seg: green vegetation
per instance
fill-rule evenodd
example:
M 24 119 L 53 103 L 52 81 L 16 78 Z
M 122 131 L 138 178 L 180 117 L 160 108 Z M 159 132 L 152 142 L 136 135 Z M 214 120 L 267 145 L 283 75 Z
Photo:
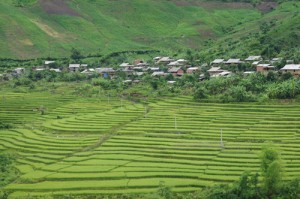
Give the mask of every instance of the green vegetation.
M 7 153 L 0 153 L 0 190 L 1 190 L 2 187 L 10 183 L 18 177 L 18 172 L 14 167 L 14 162 L 15 158 L 13 154 Z M 4 197 L 2 195 L 5 194 L 3 195 L 7 194 L 4 192 L 3 194 L 0 192 L 0 197 Z
M 259 174 L 259 187 L 265 187 L 259 194 L 266 193 L 276 195 L 282 193 L 297 194 L 297 181 L 290 181 L 300 174 L 298 130 L 300 123 L 298 103 L 276 102 L 271 104 L 243 103 L 222 104 L 214 103 L 201 103 L 194 101 L 192 96 L 177 94 L 172 97 L 171 93 L 156 95 L 163 88 L 160 84 L 156 90 L 147 84 L 138 84 L 119 92 L 105 90 L 98 86 L 93 86 L 95 91 L 88 94 L 77 89 L 85 83 L 67 82 L 34 82 L 35 87 L 32 89 L 27 86 L 18 86 L 12 91 L 9 81 L 1 84 L 0 121 L 14 125 L 14 129 L 0 129 L 0 151 L 10 150 L 16 154 L 14 166 L 20 172 L 20 176 L 2 189 L 12 198 L 41 197 L 53 196 L 58 197 L 70 195 L 80 197 L 108 194 L 128 194 L 128 198 L 141 195 L 154 193 L 164 198 L 171 196 L 181 198 L 180 193 L 185 192 L 205 193 L 209 186 L 219 186 L 212 189 L 217 191 L 223 189 L 225 184 L 241 180 L 227 189 L 237 191 L 248 187 L 250 193 L 257 184 L 255 172 Z M 265 141 L 271 141 L 280 151 L 281 160 L 277 166 L 278 156 L 269 149 L 262 152 L 273 154 L 274 159 L 267 154 L 267 159 L 260 155 Z M 277 178 L 269 178 L 268 175 L 274 177 L 280 165 L 284 165 L 284 173 Z M 259 157 L 265 158 L 264 171 L 261 171 L 261 161 Z M 221 128 L 223 133 L 223 144 L 220 143 L 220 134 Z M 138 99 L 140 104 L 126 99 Z M 275 187 L 285 191 L 273 192 Z M 241 176 L 246 171 L 253 173 Z M 135 94 L 135 98 L 130 98 L 131 94 Z M 136 91 L 141 93 L 136 96 Z
M 6 124 L 1 121 L 0 122 L 0 129 L 8 129 L 12 127 L 10 124 Z
M 195 84 L 195 88 L 194 97 L 197 100 L 207 101 L 228 102 L 241 102 L 268 101 L 271 99 L 295 99 L 300 93 L 300 84 L 299 79 L 295 80 L 290 73 L 285 74 L 275 73 L 271 71 L 266 75 L 261 73 L 257 73 L 251 74 L 246 76 L 241 74 L 239 75 L 233 75 L 229 77 L 225 77 L 211 78 L 210 80 Z
M 280 158 L 278 153 L 279 152 L 274 149 L 274 146 L 270 145 L 272 146 L 267 146 L 263 149 L 262 158 L 262 165 L 261 163 L 263 178 L 264 176 L 264 187 L 266 194 L 269 198 L 273 198 L 275 194 L 279 190 L 281 185 L 282 171 L 282 166 L 280 162 Z
M 288 57 L 297 61 L 300 61 L 299 46 L 299 42 L 298 42 L 300 35 L 298 22 L 300 19 L 299 11 L 300 1 L 292 1 L 290 2 L 282 3 L 273 11 L 265 14 L 258 20 L 254 22 L 253 21 L 235 28 L 230 34 L 222 38 L 216 42 L 212 42 L 207 44 L 201 56 L 209 60 L 218 56 L 223 57 L 244 57 L 250 54 L 258 54 L 268 58 L 279 56 L 284 57 Z
M 116 70 L 121 62 L 133 63 L 134 59 L 142 59 L 154 66 L 153 58 L 156 54 L 185 58 L 191 66 L 207 63 L 216 58 L 244 58 L 249 55 L 261 55 L 265 58 L 284 57 L 283 61 L 276 66 L 279 70 L 288 58 L 300 62 L 299 39 L 299 1 L 287 1 L 265 2 L 258 0 L 213 1 L 179 0 L 162 1 L 150 0 L 141 1 L 137 0 L 112 1 L 104 0 L 70 1 L 46 0 L 5 0 L 0 2 L 0 73 L 5 72 L 0 79 L 0 198 L 156 198 L 167 199 L 172 198 L 241 199 L 267 198 L 290 199 L 299 198 L 300 157 L 300 115 L 300 79 L 294 79 L 290 73 L 242 74 L 246 70 L 254 70 L 253 65 L 244 64 L 223 67 L 236 73 L 227 77 L 210 77 L 204 65 L 198 73 L 175 78 L 171 75 L 160 77 L 129 75 L 118 69 L 115 78 L 102 78 L 97 74 L 67 73 L 65 67 L 71 63 L 88 64 L 90 68 L 111 66 Z M 62 72 L 30 70 L 34 66 L 41 66 L 45 59 L 57 61 L 50 68 L 61 68 Z M 12 74 L 12 68 L 26 66 L 25 75 Z M 199 82 L 200 72 L 204 74 L 204 81 Z M 167 67 L 160 65 L 160 71 L 168 71 Z
M 261 161 L 261 171 L 263 180 L 263 187 L 259 183 L 259 174 L 252 175 L 248 172 L 243 173 L 240 180 L 231 185 L 224 185 L 212 187 L 204 191 L 204 193 L 201 198 L 212 199 L 229 199 L 236 198 L 245 199 L 268 198 L 297 198 L 300 196 L 299 185 L 300 182 L 299 179 L 294 179 L 289 182 L 281 182 L 283 173 L 282 168 L 283 167 L 279 157 L 278 151 L 274 148 L 275 146 L 269 143 L 263 147 Z M 291 188 L 288 192 L 286 189 L 287 186 Z
M 230 55 L 239 55 L 241 50 L 247 53 L 256 52 L 260 49 L 268 54 L 282 53 L 277 49 L 278 45 L 282 45 L 282 50 L 290 52 L 289 45 L 296 47 L 296 43 L 299 33 L 297 29 L 299 17 L 298 10 L 299 2 L 282 3 L 274 11 L 262 16 L 259 10 L 255 8 L 250 4 L 220 3 L 200 1 L 196 2 L 174 1 L 156 1 L 152 0 L 142 1 L 110 1 L 104 0 L 82 1 L 71 1 L 65 2 L 57 1 L 7 0 L 0 3 L 1 12 L 0 29 L 1 58 L 13 58 L 22 59 L 42 57 L 69 57 L 71 48 L 79 49 L 85 56 L 93 55 L 98 56 L 120 51 L 143 50 L 153 49 L 170 51 L 177 54 L 188 48 L 200 50 L 209 48 L 207 54 L 217 54 L 224 53 Z M 264 34 L 260 34 L 259 23 L 264 29 Z M 272 42 L 266 45 L 270 38 Z M 214 52 L 217 47 L 220 51 Z M 220 42 L 215 43 L 219 38 Z
M 154 78 L 147 74 L 141 77 L 124 73 L 120 69 L 114 78 L 102 78 L 96 73 L 87 75 L 79 72 L 63 72 L 59 73 L 47 70 L 41 71 L 36 71 L 28 69 L 25 74 L 8 82 L 13 88 L 24 87 L 35 90 L 36 85 L 52 82 L 78 82 L 77 87 L 74 88 L 73 93 L 88 96 L 99 95 L 100 91 L 106 94 L 111 93 L 116 94 L 130 100 L 135 100 L 139 101 L 147 98 L 167 96 L 174 96 L 182 94 L 186 94 L 193 95 L 195 100 L 206 102 L 220 102 L 224 103 L 233 102 L 265 102 L 276 99 L 299 99 L 300 89 L 300 79 L 294 79 L 292 74 L 288 73 L 283 74 L 280 72 L 276 73 L 272 71 L 265 74 L 261 73 L 243 74 L 243 70 L 248 67 L 252 70 L 251 65 L 247 64 L 243 64 L 234 67 L 237 72 L 225 77 L 211 77 L 207 74 L 204 81 L 198 81 L 200 72 L 193 74 L 185 74 L 180 78 L 176 78 L 171 75 L 164 77 Z M 141 81 L 139 85 L 131 82 L 127 83 L 123 81 L 128 79 Z M 174 79 L 176 82 L 171 85 L 166 82 Z M 165 70 L 165 67 L 161 66 L 161 70 Z

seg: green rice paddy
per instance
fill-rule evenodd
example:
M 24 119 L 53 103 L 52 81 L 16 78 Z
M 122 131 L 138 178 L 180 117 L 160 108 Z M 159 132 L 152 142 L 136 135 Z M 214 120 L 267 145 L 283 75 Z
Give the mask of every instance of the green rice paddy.
M 176 192 L 194 191 L 218 183 L 226 183 L 236 181 L 244 171 L 260 172 L 259 154 L 264 141 L 272 141 L 280 150 L 284 165 L 284 179 L 288 180 L 300 175 L 300 117 L 299 113 L 300 104 L 286 104 L 282 103 L 267 105 L 263 105 L 247 103 L 231 104 L 198 103 L 188 96 L 154 100 L 147 105 L 149 111 L 145 112 L 144 105 L 123 100 L 113 97 L 109 100 L 105 97 L 94 97 L 90 98 L 42 92 L 38 93 L 12 93 L 6 92 L 0 98 L 0 120 L 13 125 L 14 129 L 0 130 L 0 151 L 12 151 L 17 154 L 16 166 L 21 174 L 19 178 L 4 188 L 12 198 L 21 198 L 33 196 L 89 195 L 98 194 L 146 193 L 155 191 L 162 180 Z M 220 142 L 220 136 L 221 128 L 223 135 L 223 148 Z M 39 110 L 41 107 L 46 111 L 43 115 Z

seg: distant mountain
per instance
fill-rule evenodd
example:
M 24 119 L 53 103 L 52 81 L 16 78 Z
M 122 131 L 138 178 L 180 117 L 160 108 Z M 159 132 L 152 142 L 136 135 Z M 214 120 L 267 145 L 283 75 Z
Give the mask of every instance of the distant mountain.
M 132 50 L 146 50 L 150 49 L 161 50 L 179 51 L 189 48 L 204 50 L 204 53 L 218 55 L 220 51 L 229 54 L 239 54 L 241 50 L 263 53 L 265 47 L 270 44 L 269 49 L 283 45 L 285 50 L 289 45 L 291 49 L 298 46 L 299 40 L 300 2 L 296 1 L 279 4 L 275 2 L 268 2 L 260 3 L 259 1 L 237 2 L 208 1 L 196 0 L 108 0 L 87 0 L 83 1 L 73 0 L 1 0 L 0 5 L 0 58 L 14 58 L 21 59 L 41 57 L 60 57 L 69 56 L 70 52 L 73 47 L 81 50 L 83 54 L 107 54 L 112 52 Z M 262 36 L 256 35 L 264 30 L 264 41 L 255 41 Z

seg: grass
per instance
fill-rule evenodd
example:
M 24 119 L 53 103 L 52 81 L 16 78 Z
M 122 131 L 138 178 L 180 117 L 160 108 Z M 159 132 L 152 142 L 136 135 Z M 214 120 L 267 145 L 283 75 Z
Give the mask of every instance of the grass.
M 240 24 L 226 35 L 210 46 L 208 46 L 202 53 L 208 60 L 213 59 L 217 56 L 226 58 L 239 56 L 240 57 L 246 57 L 250 54 L 257 54 L 269 57 L 289 56 L 294 59 L 292 55 L 299 50 L 299 42 L 297 42 L 300 33 L 299 30 L 299 17 L 300 19 L 299 11 L 300 1 L 292 1 L 288 2 L 282 3 L 272 12 L 261 15 L 260 19 Z M 264 23 L 268 24 L 273 23 L 273 24 L 269 31 L 263 36 L 261 35 L 260 26 L 266 26 Z M 276 46 L 277 49 L 267 53 L 267 49 L 272 48 L 269 46 Z
M 90 1 L 70 2 L 64 6 L 72 9 L 80 15 L 78 16 L 71 16 L 67 14 L 47 14 L 39 4 L 35 4 L 21 8 L 14 7 L 11 0 L 7 0 L 0 3 L 1 16 L 0 21 L 1 26 L 0 33 L 1 58 L 16 58 L 20 59 L 51 56 L 54 57 L 69 56 L 71 48 L 75 47 L 79 49 L 86 55 L 90 53 L 95 54 L 99 53 L 104 54 L 119 51 L 150 49 L 179 49 L 192 47 L 193 48 L 199 48 L 206 39 L 220 37 L 224 35 L 224 29 L 249 21 L 254 21 L 260 18 L 260 13 L 254 9 L 233 9 L 220 7 L 215 7 L 213 11 L 207 10 L 200 6 L 178 6 L 172 2 L 168 1 L 159 1 L 149 0 L 141 2 L 136 0 L 132 1 L 127 0 L 119 2 L 103 0 L 97 1 Z
M 2 94 L 6 99 L 0 101 L 1 110 L 4 114 L 0 115 L 1 120 L 9 122 L 14 125 L 14 129 L 1 130 L 0 145 L 0 151 L 12 151 L 17 154 L 16 165 L 21 174 L 17 180 L 3 188 L 9 192 L 11 198 L 22 198 L 30 195 L 37 196 L 85 195 L 131 193 L 149 193 L 157 189 L 160 181 L 165 181 L 166 185 L 171 187 L 173 191 L 180 192 L 197 190 L 215 183 L 228 183 L 237 180 L 244 171 L 260 172 L 259 156 L 262 144 L 266 141 L 273 141 L 280 150 L 284 167 L 286 180 L 300 175 L 299 148 L 299 133 L 300 119 L 297 113 L 300 107 L 298 103 L 290 104 L 258 104 L 252 103 L 230 104 L 200 103 L 193 101 L 191 96 L 182 96 L 163 99 L 149 103 L 150 111 L 145 118 L 142 105 L 124 101 L 121 108 L 118 98 L 113 97 L 109 104 L 106 100 L 100 100 L 96 97 L 86 98 L 68 94 L 64 96 L 59 93 L 54 94 L 49 91 L 18 93 L 3 89 Z M 47 109 L 46 114 L 42 115 L 31 111 L 37 104 L 43 104 Z M 220 145 L 220 129 L 223 129 L 224 149 Z M 174 114 L 177 118 L 177 130 L 174 125 Z M 56 115 L 63 115 L 63 119 L 57 119 Z

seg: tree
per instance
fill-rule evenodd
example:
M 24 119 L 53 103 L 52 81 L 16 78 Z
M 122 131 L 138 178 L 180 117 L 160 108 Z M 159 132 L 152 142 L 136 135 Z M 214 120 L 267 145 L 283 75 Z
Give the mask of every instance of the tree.
M 222 97 L 222 100 L 225 102 L 248 102 L 255 101 L 255 99 L 251 92 L 246 91 L 246 88 L 238 85 L 239 86 L 233 86 L 228 89 L 224 94 Z
M 32 4 L 36 2 L 35 0 L 14 0 L 13 2 L 16 7 L 22 7 Z
M 78 49 L 72 48 L 71 53 L 71 59 L 78 61 L 79 60 L 83 57 L 81 54 L 81 53 Z
M 269 71 L 266 78 L 268 79 L 266 80 L 272 82 L 275 81 L 277 78 L 276 73 L 272 71 Z
M 282 167 L 280 159 L 280 156 L 274 145 L 273 145 L 269 143 L 264 146 L 262 150 L 261 163 L 261 167 L 263 179 L 263 188 L 265 192 L 267 197 L 271 199 L 277 192 L 281 187 L 282 171 Z
M 154 81 L 153 79 L 150 83 L 153 89 L 156 90 L 157 90 L 159 85 L 158 81 L 154 79 Z
M 203 86 L 201 85 L 197 85 L 195 91 L 194 95 L 194 99 L 198 100 L 203 99 L 209 98 L 208 97 L 208 93 L 207 89 Z
M 258 173 L 254 174 L 254 175 L 248 172 L 244 172 L 241 176 L 239 181 L 238 181 L 233 184 L 227 184 L 217 185 L 203 189 L 196 197 L 190 197 L 193 198 L 216 199 L 243 199 L 272 198 L 289 199 L 300 198 L 300 179 L 298 178 L 292 180 L 287 182 L 281 183 L 282 173 L 282 167 L 280 159 L 280 155 L 273 144 L 268 143 L 263 146 L 262 150 L 261 159 L 261 168 L 263 180 L 261 184 L 260 184 L 258 179 L 259 175 Z
M 300 178 L 296 178 L 289 182 L 284 183 L 282 189 L 280 191 L 280 195 L 282 198 L 289 199 L 300 198 Z
M 289 72 L 285 73 L 283 73 L 281 77 L 282 80 L 285 81 L 293 78 L 293 75 Z
M 22 0 L 15 0 L 14 3 L 16 7 L 23 7 L 23 3 Z
M 166 77 L 165 79 L 168 81 L 173 81 L 174 80 L 174 76 L 173 75 L 169 73 Z
M 170 188 L 166 186 L 164 181 L 160 181 L 158 191 L 158 195 L 162 198 L 167 199 L 171 199 L 172 197 L 172 193 Z
M 0 188 L 8 184 L 13 180 L 14 180 L 17 174 L 17 173 L 13 165 L 14 163 L 15 158 L 14 154 L 6 153 L 0 153 Z M 0 192 L 0 197 L 2 198 L 6 193 L 1 194 Z
M 258 187 L 258 179 L 259 175 L 258 173 L 254 174 L 254 175 L 249 172 L 244 172 L 241 176 L 239 181 L 235 183 L 231 191 L 236 197 L 237 198 L 245 199 L 260 198 L 259 195 L 260 195 Z
M 210 80 L 210 74 L 206 71 L 204 74 L 204 79 L 206 80 Z
M 194 56 L 191 50 L 189 48 L 186 52 L 186 58 L 193 67 L 194 63 L 194 59 L 195 61 Z
M 299 82 L 297 82 L 293 79 L 279 83 L 273 84 L 268 87 L 268 94 L 270 98 L 285 99 L 291 99 L 298 95 L 300 91 L 299 86 Z

